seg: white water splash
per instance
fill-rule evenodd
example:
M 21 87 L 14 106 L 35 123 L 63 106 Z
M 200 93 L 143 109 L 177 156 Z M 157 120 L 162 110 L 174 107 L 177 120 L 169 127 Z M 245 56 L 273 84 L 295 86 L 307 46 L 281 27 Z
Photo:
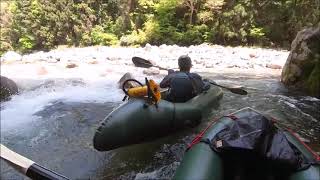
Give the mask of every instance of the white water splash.
M 316 119 L 311 115 L 304 112 L 298 107 L 297 106 L 298 103 L 300 103 L 298 100 L 293 98 L 281 95 L 272 95 L 270 96 L 279 98 L 278 101 L 280 105 L 280 107 L 285 107 L 289 109 L 290 109 L 291 116 L 292 115 L 296 114 L 296 117 L 302 117 L 309 120 L 314 122 L 318 122 L 318 120 Z M 308 100 L 316 102 L 318 100 L 315 98 L 308 98 Z M 304 99 L 306 99 L 305 97 Z
M 16 71 L 23 67 L 13 66 L 13 68 L 6 69 L 6 73 L 11 75 L 12 79 L 14 79 L 19 87 L 20 91 L 18 95 L 13 96 L 11 100 L 3 103 L 1 103 L 1 131 L 5 130 L 9 128 L 25 125 L 33 121 L 40 120 L 34 114 L 42 110 L 46 107 L 57 101 L 66 102 L 93 103 L 120 102 L 123 97 L 123 93 L 117 86 L 117 82 L 123 74 L 115 71 L 110 73 L 105 77 L 99 76 L 99 70 L 95 71 L 95 72 L 90 68 L 72 71 L 73 70 L 66 69 L 63 71 L 58 69 L 52 70 L 49 74 L 44 77 L 40 75 L 32 74 L 33 69 L 24 68 L 26 69 L 23 71 Z
M 46 107 L 57 101 L 68 102 L 89 102 L 96 103 L 113 102 L 117 102 L 121 101 L 123 95 L 120 90 L 116 88 L 115 83 L 109 81 L 104 84 L 96 83 L 98 84 L 87 84 L 84 86 L 75 86 L 66 84 L 65 86 L 52 86 L 48 88 L 39 88 L 33 91 L 25 91 L 18 95 L 13 96 L 11 100 L 2 104 L 1 107 L 1 129 L 5 129 L 11 127 L 15 127 L 16 125 L 20 125 L 39 119 L 34 114 L 42 110 Z

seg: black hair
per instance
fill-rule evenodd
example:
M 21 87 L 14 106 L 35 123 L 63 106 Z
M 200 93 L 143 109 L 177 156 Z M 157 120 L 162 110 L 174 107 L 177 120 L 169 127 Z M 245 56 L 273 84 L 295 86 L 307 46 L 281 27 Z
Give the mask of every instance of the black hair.
M 187 55 L 183 55 L 179 57 L 178 60 L 178 64 L 181 71 L 189 71 L 192 66 L 191 58 Z

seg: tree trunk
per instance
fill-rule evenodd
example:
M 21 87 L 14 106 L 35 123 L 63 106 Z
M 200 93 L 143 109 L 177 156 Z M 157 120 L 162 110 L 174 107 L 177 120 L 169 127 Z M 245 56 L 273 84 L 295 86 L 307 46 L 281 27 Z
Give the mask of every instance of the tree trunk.
M 191 7 L 190 12 L 191 10 L 190 15 L 189 22 L 192 26 L 193 22 L 193 17 L 194 9 L 192 5 L 192 9 Z
M 125 5 L 124 10 L 122 15 L 123 19 L 123 30 L 125 31 L 129 29 L 131 24 L 130 21 L 130 17 L 129 15 L 131 11 L 133 3 L 134 0 L 127 0 L 126 4 Z

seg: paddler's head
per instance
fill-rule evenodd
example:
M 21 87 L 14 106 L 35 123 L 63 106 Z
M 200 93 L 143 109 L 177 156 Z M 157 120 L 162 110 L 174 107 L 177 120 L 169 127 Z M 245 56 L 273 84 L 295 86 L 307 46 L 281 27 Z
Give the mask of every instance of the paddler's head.
M 187 55 L 183 55 L 178 58 L 178 63 L 180 71 L 185 72 L 189 72 L 192 66 L 192 62 L 190 57 Z

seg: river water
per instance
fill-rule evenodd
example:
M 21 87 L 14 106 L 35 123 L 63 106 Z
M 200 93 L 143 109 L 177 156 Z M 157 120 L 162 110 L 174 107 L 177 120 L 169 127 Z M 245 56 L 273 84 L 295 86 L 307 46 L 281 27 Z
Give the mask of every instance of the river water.
M 126 69 L 115 72 L 110 70 L 108 76 L 90 78 L 85 75 L 77 77 L 60 77 L 32 78 L 25 75 L 24 78 L 18 77 L 14 79 L 22 90 L 20 94 L 15 96 L 9 101 L 1 104 L 1 143 L 13 150 L 48 168 L 58 172 L 72 179 L 170 179 L 181 161 L 187 144 L 191 142 L 192 138 L 204 128 L 211 119 L 233 112 L 245 107 L 251 107 L 257 110 L 271 115 L 280 121 L 285 126 L 289 127 L 298 133 L 316 152 L 320 152 L 320 116 L 319 112 L 320 106 L 320 100 L 297 93 L 288 92 L 279 81 L 279 75 L 256 75 L 239 72 L 235 73 L 200 73 L 204 76 L 220 84 L 229 85 L 238 85 L 246 88 L 249 93 L 247 96 L 236 95 L 226 91 L 218 107 L 212 110 L 210 114 L 198 127 L 185 130 L 151 142 L 122 148 L 106 152 L 98 152 L 91 146 L 94 133 L 101 120 L 122 102 L 123 92 L 117 88 L 117 81 Z M 1 179 L 22 179 L 26 178 L 2 161 L 1 160 Z M 144 76 L 139 72 L 132 71 L 141 81 Z M 159 82 L 163 76 L 148 76 Z

